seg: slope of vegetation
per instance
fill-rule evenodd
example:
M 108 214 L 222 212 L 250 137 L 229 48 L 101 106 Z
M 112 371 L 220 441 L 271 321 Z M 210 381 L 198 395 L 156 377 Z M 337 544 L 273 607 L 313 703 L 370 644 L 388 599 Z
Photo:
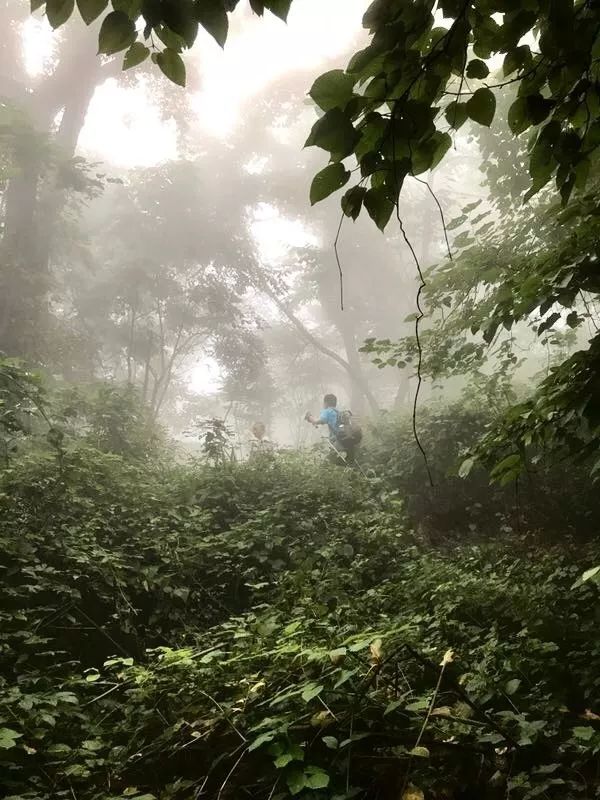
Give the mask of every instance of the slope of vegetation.
M 156 440 L 128 418 L 130 437 L 102 436 L 92 423 L 56 443 L 37 420 L 0 479 L 1 625 L 0 760 L 4 793 L 12 798 L 219 798 L 474 797 L 593 797 L 600 749 L 599 718 L 594 710 L 599 688 L 598 587 L 580 576 L 600 560 L 600 549 L 573 528 L 557 545 L 518 533 L 510 500 L 486 500 L 479 478 L 468 476 L 473 508 L 455 503 L 455 535 L 441 536 L 448 520 L 424 520 L 438 534 L 435 550 L 414 533 L 421 508 L 401 501 L 423 491 L 411 460 L 395 461 L 389 447 L 404 447 L 398 432 L 410 422 L 388 421 L 371 435 L 364 457 L 376 474 L 371 479 L 321 463 L 320 457 L 280 454 L 240 464 L 177 464 L 165 448 L 149 457 Z M 99 399 L 104 432 L 122 429 L 124 405 L 104 390 Z M 576 479 L 561 491 L 562 510 L 555 513 L 555 528 L 567 531 L 578 501 Z M 447 415 L 459 424 L 458 410 L 430 418 L 430 445 L 447 454 Z M 452 496 L 452 480 L 440 470 L 439 492 Z M 540 492 L 554 492 L 548 476 L 539 478 Z M 464 415 L 463 430 L 473 429 L 472 416 Z

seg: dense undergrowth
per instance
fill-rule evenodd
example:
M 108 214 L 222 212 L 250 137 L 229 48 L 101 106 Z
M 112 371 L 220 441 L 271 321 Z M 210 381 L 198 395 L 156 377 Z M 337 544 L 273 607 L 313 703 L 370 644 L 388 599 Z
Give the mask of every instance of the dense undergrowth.
M 423 482 L 406 440 L 409 423 L 390 420 L 376 428 L 362 456 L 370 480 L 301 455 L 259 458 L 242 465 L 181 465 L 140 452 L 107 452 L 106 437 L 73 435 L 58 448 L 27 445 L 0 475 L 0 783 L 5 796 L 30 800 L 136 798 L 402 798 L 533 798 L 594 797 L 597 793 L 600 750 L 600 656 L 598 586 L 580 576 L 600 559 L 593 528 L 596 508 L 580 487 L 580 475 L 538 470 L 538 506 L 514 502 L 514 490 L 490 489 L 482 474 L 462 480 L 452 473 L 476 421 L 451 409 L 426 416 L 429 456 L 436 464 L 436 495 Z M 536 508 L 547 505 L 543 524 L 535 525 Z M 552 534 L 543 539 L 539 531 L 552 518 Z

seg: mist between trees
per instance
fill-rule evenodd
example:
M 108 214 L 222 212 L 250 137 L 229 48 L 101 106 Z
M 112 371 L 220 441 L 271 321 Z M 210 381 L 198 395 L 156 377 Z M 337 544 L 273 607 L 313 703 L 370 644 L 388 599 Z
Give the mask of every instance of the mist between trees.
M 597 797 L 600 789 L 598 468 L 600 429 L 598 146 L 600 142 L 600 11 L 595 3 L 564 0 L 327 0 L 32 0 L 31 7 L 8 0 L 0 5 L 0 710 L 0 795 L 15 800 L 239 800 L 351 800 L 519 800 Z M 344 444 L 340 429 L 312 426 L 331 393 L 363 433 L 357 449 Z

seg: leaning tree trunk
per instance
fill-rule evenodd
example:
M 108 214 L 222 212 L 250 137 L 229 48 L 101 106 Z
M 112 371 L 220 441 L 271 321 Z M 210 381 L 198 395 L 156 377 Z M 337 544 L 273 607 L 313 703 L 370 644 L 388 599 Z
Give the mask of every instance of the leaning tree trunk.
M 291 323 L 305 341 L 313 346 L 320 352 L 333 360 L 344 369 L 353 383 L 357 386 L 367 399 L 372 409 L 378 410 L 377 401 L 364 378 L 361 371 L 356 372 L 350 362 L 325 345 L 313 334 L 307 328 L 277 295 L 276 291 L 271 288 L 266 281 L 261 281 L 258 286 L 274 303 L 281 312 Z

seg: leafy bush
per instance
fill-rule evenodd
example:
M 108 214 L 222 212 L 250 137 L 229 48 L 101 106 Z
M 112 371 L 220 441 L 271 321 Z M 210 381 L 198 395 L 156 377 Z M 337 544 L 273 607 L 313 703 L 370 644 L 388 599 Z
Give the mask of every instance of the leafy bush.
M 538 453 L 524 477 L 505 485 L 490 481 L 490 474 L 480 465 L 472 466 L 465 457 L 493 424 L 493 416 L 485 405 L 461 401 L 446 405 L 438 404 L 421 407 L 418 416 L 419 437 L 424 448 L 434 485 L 430 486 L 423 457 L 415 443 L 411 420 L 407 416 L 385 415 L 372 426 L 361 463 L 375 473 L 387 489 L 394 491 L 403 499 L 411 522 L 434 542 L 449 538 L 463 538 L 471 532 L 478 536 L 498 537 L 512 532 L 541 531 L 548 539 L 570 536 L 584 537 L 594 535 L 600 514 L 599 495 L 590 480 L 587 465 L 570 463 L 566 473 L 563 464 L 554 462 Z
M 75 797 L 79 800 L 230 798 L 413 798 L 511 797 L 517 799 L 591 796 L 597 785 L 597 760 L 600 749 L 597 615 L 598 583 L 588 577 L 600 560 L 598 544 L 549 544 L 532 533 L 521 537 L 510 531 L 501 488 L 490 494 L 483 476 L 471 475 L 466 483 L 447 473 L 484 417 L 450 410 L 430 413 L 423 428 L 436 454 L 435 469 L 451 513 L 435 523 L 457 529 L 480 516 L 484 537 L 448 540 L 442 550 L 433 550 L 410 529 L 402 501 L 415 522 L 426 508 L 426 491 L 410 473 L 422 467 L 408 458 L 409 427 L 390 419 L 375 430 L 367 457 L 370 465 L 387 464 L 376 481 L 299 456 L 261 456 L 245 464 L 177 465 L 166 458 L 151 460 L 128 448 L 122 454 L 93 448 L 87 434 L 67 436 L 59 448 L 25 449 L 0 476 L 0 784 L 6 797 L 40 800 Z

